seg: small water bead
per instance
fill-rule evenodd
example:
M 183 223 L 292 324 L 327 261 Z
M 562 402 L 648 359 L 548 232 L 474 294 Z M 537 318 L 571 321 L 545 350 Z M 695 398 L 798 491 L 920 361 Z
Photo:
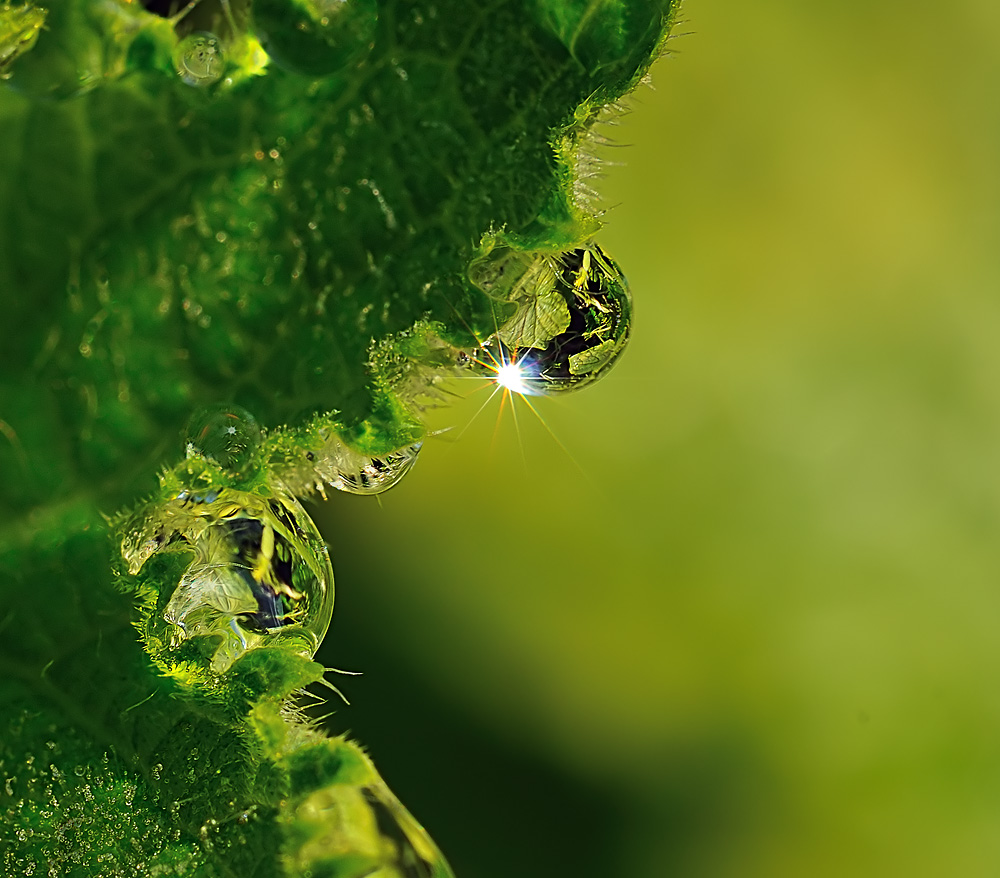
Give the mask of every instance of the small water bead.
M 190 420 L 186 432 L 186 449 L 188 458 L 198 455 L 213 460 L 229 473 L 241 474 L 247 470 L 262 442 L 262 431 L 255 418 L 247 411 L 237 406 L 216 406 L 203 409 L 195 413 Z
M 423 443 L 418 443 L 379 457 L 368 458 L 366 462 L 356 468 L 339 471 L 326 481 L 334 489 L 350 493 L 364 495 L 378 494 L 394 486 L 407 474 L 416 461 Z
M 254 31 L 264 49 L 275 63 L 293 72 L 312 77 L 325 77 L 357 67 L 367 58 L 374 44 L 378 19 L 378 0 L 254 0 L 252 10 Z
M 518 393 L 550 394 L 579 389 L 603 377 L 618 360 L 627 343 L 631 328 L 632 304 L 627 282 L 618 266 L 596 244 L 555 255 L 537 255 L 520 274 L 502 272 L 503 282 L 493 287 L 496 292 L 505 291 L 509 301 L 515 302 L 518 311 L 486 342 L 476 359 L 479 371 L 495 373 L 501 383 Z M 500 254 L 505 264 L 518 264 L 508 254 Z
M 174 52 L 175 66 L 182 80 L 189 85 L 203 87 L 217 82 L 222 76 L 225 66 L 225 58 L 219 39 L 213 34 L 206 32 L 195 32 L 180 40 Z
M 423 443 L 416 443 L 376 457 L 368 456 L 353 449 L 343 441 L 334 430 L 324 431 L 322 443 L 306 450 L 292 449 L 280 460 L 272 460 L 273 472 L 290 491 L 297 494 L 315 492 L 323 496 L 327 487 L 350 493 L 365 495 L 378 494 L 394 486 L 411 470 L 417 459 Z
M 175 649 L 193 638 L 214 638 L 217 643 L 211 659 L 212 671 L 223 672 L 248 649 L 284 640 L 302 652 L 314 654 L 330 623 L 333 604 L 333 577 L 327 549 L 309 516 L 293 497 L 281 494 L 265 496 L 225 488 L 200 501 L 187 492 L 148 511 L 139 537 L 123 540 L 122 548 L 132 575 L 145 575 L 167 601 L 161 617 L 170 629 L 164 638 Z M 163 577 L 164 569 L 178 569 L 167 564 L 152 570 L 151 558 L 179 554 L 190 559 L 177 580 Z M 128 557 L 133 546 L 157 545 L 155 551 Z

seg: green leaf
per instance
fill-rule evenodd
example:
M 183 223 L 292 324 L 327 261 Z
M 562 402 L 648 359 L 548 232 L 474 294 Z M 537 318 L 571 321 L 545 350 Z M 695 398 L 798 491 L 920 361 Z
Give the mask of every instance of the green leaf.
M 354 742 L 322 735 L 297 712 L 299 693 L 322 680 L 323 668 L 310 660 L 328 625 L 334 589 L 325 547 L 295 497 L 331 487 L 367 494 L 388 487 L 412 465 L 422 436 L 421 401 L 450 374 L 491 374 L 479 352 L 535 351 L 539 387 L 569 390 L 609 368 L 627 338 L 630 306 L 619 270 L 591 240 L 600 223 L 585 198 L 580 146 L 604 110 L 635 86 L 663 42 L 675 2 L 500 2 L 489 4 L 304 0 L 205 1 L 168 20 L 126 0 L 58 0 L 0 10 L 0 282 L 6 334 L 0 353 L 0 667 L 4 730 L 0 737 L 0 855 L 9 874 L 435 876 L 450 874 L 443 858 Z

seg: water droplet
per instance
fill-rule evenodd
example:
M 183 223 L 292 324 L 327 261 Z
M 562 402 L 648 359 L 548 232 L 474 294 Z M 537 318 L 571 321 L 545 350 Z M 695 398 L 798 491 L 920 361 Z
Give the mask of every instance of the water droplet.
M 189 85 L 201 87 L 211 85 L 221 78 L 224 68 L 224 55 L 218 38 L 209 32 L 195 32 L 181 39 L 174 52 L 175 66 L 182 80 Z
M 160 546 L 137 568 L 130 564 L 130 572 L 148 571 L 148 584 L 170 595 L 161 619 L 170 627 L 157 635 L 157 639 L 175 649 L 190 638 L 211 637 L 217 646 L 211 656 L 211 669 L 220 674 L 248 649 L 285 639 L 302 653 L 314 654 L 330 623 L 333 604 L 333 577 L 326 546 L 305 510 L 292 496 L 259 488 L 253 494 L 232 489 L 213 492 L 212 499 L 196 502 L 190 493 L 156 505 L 144 512 L 140 532 L 161 534 Z M 178 579 L 167 579 L 145 562 L 158 554 L 180 554 L 190 559 Z
M 627 343 L 631 327 L 631 299 L 625 278 L 618 266 L 595 244 L 554 255 L 538 254 L 530 263 L 506 251 L 500 253 L 493 271 L 478 267 L 479 276 L 488 278 L 486 291 L 518 306 L 515 314 L 487 341 L 473 358 L 473 370 L 496 376 L 496 380 L 513 391 L 525 394 L 549 394 L 579 389 L 603 377 L 618 360 Z M 515 266 L 517 271 L 507 271 L 505 266 Z
M 213 460 L 229 473 L 242 474 L 247 470 L 262 442 L 262 431 L 254 417 L 247 411 L 237 406 L 216 406 L 203 409 L 195 413 L 190 420 L 186 432 L 187 457 L 201 456 Z
M 378 0 L 254 0 L 252 8 L 254 31 L 264 49 L 275 63 L 293 72 L 313 77 L 329 76 L 358 66 L 366 59 L 373 46 L 376 34 L 378 15 Z
M 350 493 L 368 495 L 383 492 L 398 483 L 415 464 L 422 443 L 418 442 L 378 456 L 370 456 L 353 448 L 344 441 L 337 430 L 320 417 L 309 429 L 312 442 L 308 448 L 293 442 L 281 442 L 281 434 L 276 435 L 276 449 L 270 457 L 271 475 L 292 493 L 299 495 L 315 492 L 325 497 L 325 488 L 330 487 Z
M 365 458 L 365 462 L 352 467 L 346 467 L 338 470 L 326 480 L 328 484 L 338 490 L 354 494 L 367 495 L 380 493 L 389 489 L 401 480 L 409 472 L 416 460 L 423 443 L 417 443 L 379 457 Z

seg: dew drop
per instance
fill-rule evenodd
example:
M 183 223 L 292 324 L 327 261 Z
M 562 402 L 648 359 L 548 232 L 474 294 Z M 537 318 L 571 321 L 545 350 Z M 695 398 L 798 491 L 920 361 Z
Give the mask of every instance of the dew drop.
M 344 441 L 338 432 L 324 425 L 315 425 L 313 436 L 320 441 L 306 448 L 287 446 L 271 458 L 272 475 L 294 494 L 316 492 L 325 497 L 326 488 L 330 487 L 350 493 L 366 495 L 378 494 L 394 486 L 412 469 L 422 445 L 418 442 L 377 456 L 370 456 L 353 448 Z
M 416 461 L 423 443 L 417 443 L 378 457 L 366 458 L 364 462 L 356 466 L 339 470 L 327 480 L 328 484 L 338 490 L 350 493 L 364 495 L 378 494 L 394 486 L 408 473 Z
M 248 469 L 262 441 L 262 431 L 255 418 L 247 411 L 237 406 L 214 406 L 197 411 L 190 420 L 186 432 L 186 449 L 188 458 L 199 456 L 213 460 L 229 473 L 242 474 Z
M 538 254 L 530 263 L 504 249 L 494 262 L 470 266 L 470 279 L 476 277 L 485 291 L 517 306 L 516 312 L 472 359 L 474 370 L 490 375 L 512 391 L 524 394 L 550 394 L 579 389 L 603 377 L 619 359 L 630 336 L 632 308 L 628 285 L 618 265 L 594 244 L 554 255 Z
M 378 0 L 254 0 L 252 8 L 254 31 L 264 49 L 275 63 L 293 72 L 312 77 L 325 77 L 356 67 L 366 59 L 374 44 L 378 18 Z
M 181 39 L 174 52 L 175 66 L 182 80 L 188 85 L 202 87 L 213 84 L 221 78 L 224 68 L 224 55 L 218 38 L 209 32 L 195 32 Z
M 254 494 L 225 488 L 198 499 L 189 493 L 149 508 L 139 531 L 162 534 L 161 547 L 149 555 L 140 569 L 129 567 L 168 598 L 162 617 L 167 629 L 156 636 L 175 650 L 192 638 L 210 638 L 214 646 L 209 665 L 220 674 L 247 650 L 281 640 L 312 657 L 330 624 L 333 604 L 333 578 L 327 548 L 307 513 L 291 495 L 259 489 Z M 160 554 L 189 559 L 177 578 L 165 578 L 147 561 Z

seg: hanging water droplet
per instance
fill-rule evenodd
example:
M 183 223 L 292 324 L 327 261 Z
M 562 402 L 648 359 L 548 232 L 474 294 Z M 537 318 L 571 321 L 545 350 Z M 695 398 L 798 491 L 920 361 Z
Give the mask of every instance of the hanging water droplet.
M 381 493 L 392 487 L 406 475 L 415 463 L 422 444 L 418 443 L 379 457 L 367 458 L 365 462 L 355 467 L 339 470 L 325 481 L 335 489 L 351 493 L 365 495 Z
M 370 456 L 356 450 L 343 441 L 339 433 L 327 425 L 318 424 L 311 429 L 317 441 L 305 448 L 293 443 L 283 444 L 278 433 L 279 450 L 273 452 L 270 461 L 272 475 L 291 492 L 297 494 L 316 492 L 323 496 L 327 487 L 350 493 L 368 495 L 381 493 L 396 485 L 413 467 L 422 445 L 418 442 L 379 456 Z
M 224 55 L 219 39 L 213 34 L 206 32 L 195 32 L 180 40 L 174 52 L 175 66 L 182 80 L 188 85 L 204 87 L 213 84 L 221 78 L 225 65 Z
M 211 669 L 220 674 L 248 649 L 282 640 L 304 653 L 314 654 L 330 623 L 333 604 L 333 577 L 326 546 L 308 515 L 294 498 L 279 492 L 254 494 L 225 488 L 199 503 L 190 493 L 151 507 L 137 531 L 161 534 L 160 547 L 137 564 L 131 560 L 129 570 L 169 598 L 161 617 L 170 629 L 156 636 L 173 650 L 193 638 L 213 638 L 217 643 L 211 659 Z M 164 563 L 152 564 L 153 558 L 161 558 Z M 177 562 L 189 561 L 182 569 Z
M 264 49 L 274 62 L 290 71 L 313 77 L 324 77 L 356 67 L 366 59 L 374 44 L 378 18 L 378 0 L 254 0 L 252 7 L 254 31 Z
M 186 451 L 189 458 L 199 456 L 213 460 L 229 473 L 241 474 L 247 470 L 262 442 L 262 432 L 255 418 L 247 411 L 236 405 L 210 407 L 197 411 L 189 421 L 186 433 Z
M 521 273 L 502 272 L 503 282 L 493 287 L 517 306 L 517 312 L 487 341 L 473 358 L 474 370 L 496 376 L 496 380 L 514 392 L 526 394 L 549 394 L 579 389 L 603 377 L 617 361 L 626 346 L 630 332 L 632 308 L 627 282 L 618 266 L 596 244 L 555 255 L 538 254 L 530 263 L 501 253 L 502 264 L 522 266 Z

